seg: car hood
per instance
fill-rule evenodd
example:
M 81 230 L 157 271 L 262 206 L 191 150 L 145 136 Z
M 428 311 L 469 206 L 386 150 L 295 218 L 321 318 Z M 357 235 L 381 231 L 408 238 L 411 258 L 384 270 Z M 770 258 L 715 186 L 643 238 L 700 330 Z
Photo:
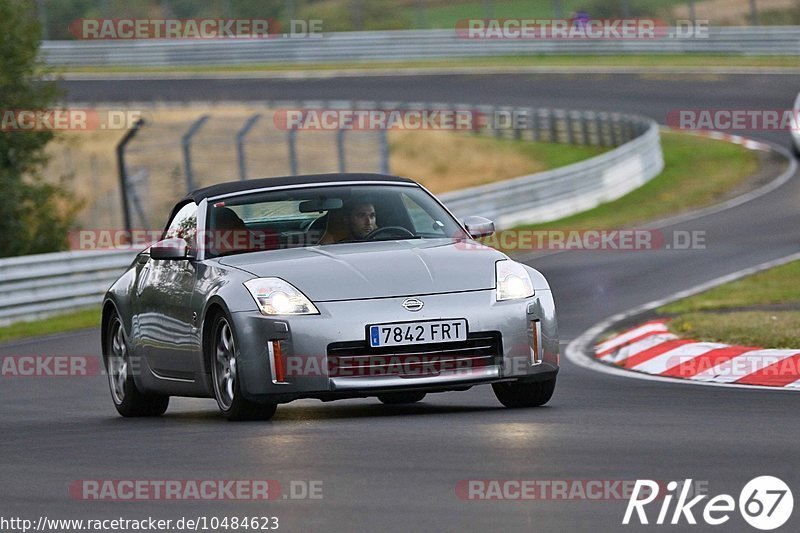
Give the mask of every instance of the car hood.
M 279 277 L 293 284 L 313 301 L 333 301 L 430 294 L 489 289 L 495 288 L 495 261 L 507 258 L 504 254 L 489 248 L 448 239 L 430 240 L 401 240 L 339 244 L 241 254 L 222 258 L 220 263 L 238 268 L 259 277 Z

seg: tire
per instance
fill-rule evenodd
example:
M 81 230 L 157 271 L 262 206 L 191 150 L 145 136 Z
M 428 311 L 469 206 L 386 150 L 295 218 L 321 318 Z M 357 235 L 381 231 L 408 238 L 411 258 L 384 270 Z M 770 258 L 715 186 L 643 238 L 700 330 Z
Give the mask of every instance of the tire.
M 548 380 L 533 382 L 510 382 L 496 383 L 492 385 L 495 394 L 500 403 L 509 408 L 536 407 L 546 404 L 551 398 L 554 392 L 556 383 L 555 377 Z
M 112 400 L 118 413 L 124 417 L 155 417 L 163 415 L 169 404 L 169 396 L 146 394 L 139 391 L 134 381 L 130 356 L 124 331 L 119 317 L 115 311 L 109 318 L 105 344 L 103 348 L 103 352 Z
M 270 420 L 278 408 L 276 403 L 258 403 L 252 402 L 243 397 L 237 372 L 238 350 L 233 329 L 227 317 L 219 313 L 212 322 L 212 335 L 210 339 L 210 344 L 206 347 L 208 360 L 211 364 L 212 372 L 212 384 L 216 401 L 223 416 L 230 421 L 261 420 Z
M 410 391 L 408 392 L 397 392 L 378 395 L 378 399 L 383 403 L 387 405 L 398 405 L 415 403 L 420 401 L 425 398 L 426 394 L 425 392 L 420 392 Z

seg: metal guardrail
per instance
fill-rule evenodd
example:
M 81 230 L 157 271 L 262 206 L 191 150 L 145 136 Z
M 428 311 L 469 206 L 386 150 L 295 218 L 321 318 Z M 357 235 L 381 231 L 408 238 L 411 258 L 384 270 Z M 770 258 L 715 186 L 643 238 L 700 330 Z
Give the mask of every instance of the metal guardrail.
M 772 27 L 710 27 L 707 37 L 678 38 L 577 40 L 573 39 L 468 39 L 459 36 L 455 30 L 413 30 L 357 32 L 340 32 L 302 38 L 278 39 L 91 41 L 45 41 L 41 48 L 42 58 L 50 65 L 66 67 L 117 66 L 154 66 L 169 67 L 187 65 L 298 64 L 309 63 L 391 61 L 520 55 L 586 54 L 591 55 L 639 54 L 718 53 L 746 55 L 800 55 L 800 26 L 776 26 Z
M 471 215 L 478 215 L 494 220 L 498 228 L 509 227 L 520 224 L 550 221 L 592 208 L 602 203 L 614 200 L 639 187 L 660 173 L 664 166 L 658 123 L 638 116 L 584 112 L 550 111 L 554 116 L 553 122 L 563 121 L 564 125 L 558 130 L 571 130 L 576 137 L 591 136 L 596 131 L 620 130 L 617 135 L 630 134 L 633 139 L 608 152 L 578 163 L 497 183 L 439 195 L 441 200 L 460 218 Z
M 663 167 L 658 125 L 650 119 L 627 114 L 451 104 L 397 104 L 352 102 L 355 108 L 373 107 L 377 108 L 466 110 L 490 119 L 477 133 L 528 140 L 604 146 L 614 146 L 611 150 L 593 158 L 561 168 L 441 195 L 441 199 L 459 217 L 478 215 L 493 219 L 500 228 L 523 222 L 551 220 L 590 208 L 602 202 L 613 200 L 640 186 L 660 173 Z M 110 285 L 131 262 L 136 252 L 129 250 L 112 251 L 76 251 L 0 259 L 0 326 L 19 321 L 34 319 L 71 309 L 99 304 L 101 297 Z M 273 102 L 274 106 L 311 108 L 324 106 L 323 102 Z M 496 118 L 513 116 L 518 118 L 517 128 L 504 128 Z
M 112 251 L 77 251 L 42 254 L 0 259 L 0 326 L 23 320 L 31 320 L 86 306 L 99 305 L 101 297 L 111 284 L 132 261 L 137 252 L 129 250 Z

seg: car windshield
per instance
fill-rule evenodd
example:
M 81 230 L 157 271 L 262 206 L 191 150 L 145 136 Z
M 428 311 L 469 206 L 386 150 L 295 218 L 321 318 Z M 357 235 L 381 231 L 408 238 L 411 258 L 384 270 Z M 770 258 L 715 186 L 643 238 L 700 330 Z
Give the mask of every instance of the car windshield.
M 210 256 L 217 256 L 248 252 L 310 246 L 324 246 L 345 243 L 385 240 L 439 238 L 453 238 L 463 233 L 458 224 L 440 204 L 420 187 L 401 185 L 331 185 L 253 193 L 209 202 L 207 221 L 208 227 L 206 246 Z

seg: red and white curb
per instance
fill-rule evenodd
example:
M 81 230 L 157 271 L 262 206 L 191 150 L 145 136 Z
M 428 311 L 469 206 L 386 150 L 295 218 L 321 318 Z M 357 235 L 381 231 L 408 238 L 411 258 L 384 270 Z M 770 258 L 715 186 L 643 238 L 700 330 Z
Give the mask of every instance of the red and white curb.
M 680 338 L 668 330 L 667 320 L 653 320 L 618 334 L 607 340 L 595 345 L 595 358 L 604 363 L 634 371 L 664 377 L 686 379 L 694 381 L 800 389 L 800 349 L 790 350 L 763 349 L 759 348 L 689 340 Z
M 769 151 L 770 147 L 769 145 L 743 136 L 725 133 L 717 131 L 704 131 L 695 133 L 701 136 L 724 141 L 743 146 L 748 149 L 752 150 Z
M 742 384 L 731 382 L 706 380 L 685 378 L 631 371 L 621 366 L 603 362 L 594 356 L 595 340 L 618 324 L 635 316 L 652 311 L 669 303 L 698 294 L 723 284 L 732 282 L 747 276 L 794 261 L 800 261 L 800 251 L 786 256 L 764 262 L 705 282 L 662 298 L 645 303 L 604 319 L 589 328 L 570 341 L 564 351 L 564 358 L 578 367 L 613 376 L 665 383 L 745 389 L 760 389 L 793 394 L 799 389 L 797 385 L 780 387 Z M 794 157 L 783 147 L 773 144 L 768 144 L 772 150 L 785 156 L 789 162 L 789 167 L 778 177 L 757 189 L 736 197 L 723 203 L 672 217 L 652 223 L 647 227 L 662 228 L 697 219 L 731 209 L 765 195 L 784 185 L 794 176 L 798 169 L 798 164 Z

